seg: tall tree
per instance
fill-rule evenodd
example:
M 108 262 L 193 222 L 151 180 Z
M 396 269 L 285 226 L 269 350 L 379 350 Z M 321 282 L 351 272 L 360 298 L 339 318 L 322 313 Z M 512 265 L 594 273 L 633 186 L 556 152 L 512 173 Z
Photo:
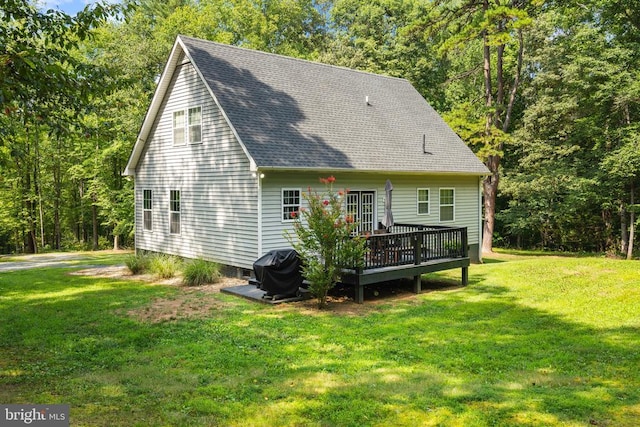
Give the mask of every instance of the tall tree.
M 449 117 L 451 125 L 462 134 L 483 160 L 491 173 L 483 180 L 484 208 L 484 220 L 482 252 L 492 252 L 497 192 L 500 179 L 500 165 L 512 127 L 513 115 L 522 76 L 522 67 L 524 59 L 524 31 L 532 25 L 532 16 L 543 0 L 528 1 L 522 0 L 466 0 L 455 2 L 444 0 L 435 0 L 421 25 L 432 36 L 439 34 L 441 54 L 462 56 L 473 55 L 475 59 L 471 61 L 469 69 L 453 70 L 452 80 L 471 80 L 475 84 L 468 86 L 473 92 L 464 94 L 465 99 L 459 99 Z M 483 78 L 476 80 L 478 73 Z

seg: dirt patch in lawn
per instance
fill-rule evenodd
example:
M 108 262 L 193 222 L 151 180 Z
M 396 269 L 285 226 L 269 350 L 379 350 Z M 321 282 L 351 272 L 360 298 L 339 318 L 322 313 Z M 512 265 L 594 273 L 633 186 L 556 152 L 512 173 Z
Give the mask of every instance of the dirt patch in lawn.
M 108 266 L 104 267 L 86 268 L 69 274 L 97 277 L 106 277 L 121 280 L 131 280 L 156 285 L 174 286 L 180 291 L 167 298 L 157 298 L 147 305 L 127 311 L 127 315 L 144 322 L 156 323 L 191 318 L 205 318 L 210 315 L 211 311 L 233 306 L 234 302 L 224 301 L 217 296 L 222 288 L 246 284 L 246 279 L 223 277 L 219 282 L 196 287 L 183 286 L 181 277 L 161 279 L 153 275 L 132 275 L 126 266 Z M 329 294 L 327 308 L 318 311 L 316 299 L 276 305 L 271 307 L 275 310 L 297 310 L 309 315 L 327 313 L 349 316 L 357 316 L 379 310 L 382 305 L 401 302 L 405 303 L 420 302 L 412 290 L 412 283 L 409 279 L 366 286 L 364 304 L 355 304 L 354 299 L 354 291 L 352 286 L 336 287 Z M 462 288 L 451 283 L 423 282 L 423 292 L 456 290 Z
M 102 267 L 89 268 L 69 273 L 75 275 L 109 278 L 121 280 L 133 280 L 154 285 L 174 286 L 179 292 L 167 298 L 157 298 L 147 305 L 125 312 L 130 316 L 144 322 L 155 323 L 190 318 L 203 318 L 208 316 L 211 310 L 223 308 L 227 304 L 216 297 L 222 288 L 246 283 L 246 280 L 235 278 L 223 277 L 216 283 L 194 287 L 184 286 L 182 282 L 182 277 L 178 276 L 171 278 L 163 279 L 151 274 L 133 275 L 126 266 L 108 266 Z

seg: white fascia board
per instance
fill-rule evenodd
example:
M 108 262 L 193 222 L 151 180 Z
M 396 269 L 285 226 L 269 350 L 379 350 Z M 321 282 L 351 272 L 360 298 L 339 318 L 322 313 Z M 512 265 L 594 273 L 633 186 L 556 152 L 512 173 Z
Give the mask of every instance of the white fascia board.
M 141 127 L 136 141 L 123 175 L 128 176 L 134 176 L 137 165 L 144 148 L 147 138 L 151 130 L 156 117 L 174 74 L 179 61 L 181 58 L 181 53 L 184 52 L 184 47 L 176 40 L 168 60 L 162 73 L 150 105 L 148 109 Z

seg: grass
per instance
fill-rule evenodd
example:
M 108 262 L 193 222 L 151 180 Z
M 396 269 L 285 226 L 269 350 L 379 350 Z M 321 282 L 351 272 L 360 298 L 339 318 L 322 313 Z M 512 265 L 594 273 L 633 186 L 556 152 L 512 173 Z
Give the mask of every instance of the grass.
M 70 403 L 72 425 L 281 426 L 591 426 L 635 426 L 640 418 L 640 283 L 639 263 L 591 257 L 497 255 L 485 264 L 470 267 L 470 286 L 423 293 L 409 298 L 366 303 L 358 315 L 334 311 L 316 312 L 298 304 L 276 307 L 257 304 L 220 293 L 207 293 L 191 288 L 198 300 L 215 302 L 206 317 L 151 323 L 131 314 L 151 309 L 155 301 L 177 299 L 184 289 L 110 279 L 67 275 L 71 269 L 48 269 L 2 273 L 0 283 L 0 403 Z M 458 283 L 459 270 L 426 277 L 430 281 Z M 114 254 L 91 262 L 113 263 Z

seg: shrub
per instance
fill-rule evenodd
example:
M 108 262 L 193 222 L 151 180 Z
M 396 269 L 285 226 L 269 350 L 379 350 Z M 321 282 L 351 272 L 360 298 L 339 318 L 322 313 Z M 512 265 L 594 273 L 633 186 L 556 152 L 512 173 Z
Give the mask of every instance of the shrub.
M 149 270 L 154 274 L 161 278 L 166 279 L 174 277 L 180 269 L 181 262 L 179 258 L 171 255 L 161 254 L 156 254 L 151 257 L 149 266 Z
M 150 266 L 150 259 L 149 255 L 145 254 L 139 255 L 131 255 L 125 259 L 125 263 L 127 267 L 131 272 L 131 273 L 135 275 L 144 273 L 149 270 Z
M 196 259 L 185 263 L 183 270 L 183 284 L 190 286 L 199 286 L 208 283 L 215 283 L 221 278 L 220 269 L 218 264 L 200 259 Z
M 334 176 L 319 180 L 326 185 L 326 190 L 322 193 L 315 192 L 310 188 L 302 195 L 309 207 L 293 213 L 295 236 L 285 233 L 287 238 L 299 254 L 303 264 L 303 275 L 310 283 L 309 290 L 317 299 L 319 308 L 323 308 L 326 304 L 328 291 L 335 285 L 340 278 L 343 269 L 360 266 L 363 262 L 366 251 L 366 242 L 364 238 L 356 235 L 357 226 L 352 215 L 346 211 L 345 196 L 349 190 L 335 192 L 333 188 Z

